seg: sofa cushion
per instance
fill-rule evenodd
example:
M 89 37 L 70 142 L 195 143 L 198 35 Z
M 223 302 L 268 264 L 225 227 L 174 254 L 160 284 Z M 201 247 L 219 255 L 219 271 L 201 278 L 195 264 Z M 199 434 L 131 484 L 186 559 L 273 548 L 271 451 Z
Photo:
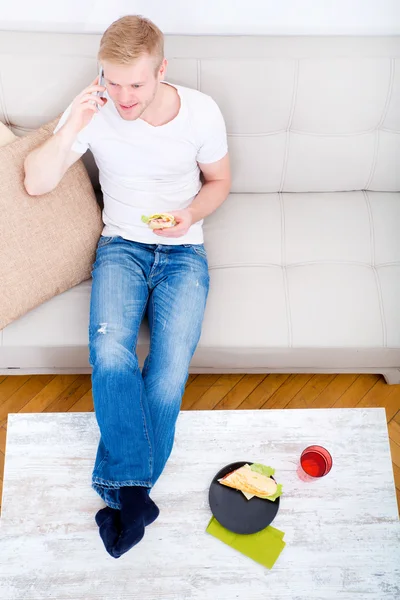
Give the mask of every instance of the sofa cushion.
M 103 227 L 101 215 L 88 174 L 81 160 L 74 164 L 65 175 L 55 190 L 41 196 L 29 196 L 24 187 L 24 160 L 28 153 L 51 136 L 57 122 L 57 118 L 39 129 L 0 148 L 0 308 L 0 330 L 16 319 L 47 300 L 90 278 L 97 243 Z
M 218 347 L 223 339 L 226 348 L 306 348 L 400 348 L 400 300 L 400 249 L 398 225 L 400 221 L 400 193 L 360 192 L 232 195 L 206 223 L 205 236 L 212 278 L 202 342 L 209 347 Z
M 16 140 L 17 136 L 7 127 L 2 123 L 0 121 L 0 147 L 4 146 Z

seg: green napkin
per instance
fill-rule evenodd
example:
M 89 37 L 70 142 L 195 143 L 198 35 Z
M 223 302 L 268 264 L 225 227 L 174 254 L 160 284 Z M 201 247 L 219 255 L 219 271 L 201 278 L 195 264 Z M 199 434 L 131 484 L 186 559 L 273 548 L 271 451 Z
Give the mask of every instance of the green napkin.
M 271 570 L 286 544 L 283 540 L 284 533 L 271 526 L 257 533 L 246 535 L 233 533 L 225 528 L 212 516 L 206 531 L 210 534 L 226 544 L 257 562 Z

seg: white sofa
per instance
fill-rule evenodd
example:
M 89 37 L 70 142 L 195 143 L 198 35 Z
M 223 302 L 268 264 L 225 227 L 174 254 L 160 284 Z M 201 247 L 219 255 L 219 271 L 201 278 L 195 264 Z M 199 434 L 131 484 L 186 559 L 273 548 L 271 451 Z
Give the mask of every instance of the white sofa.
M 205 242 L 209 257 L 211 285 L 201 340 L 192 362 L 191 372 L 241 372 L 252 373 L 293 372 L 382 373 L 389 383 L 400 383 L 400 37 L 262 37 L 166 36 L 166 54 L 169 61 L 167 80 L 202 90 L 216 98 L 226 118 L 233 172 L 232 193 L 224 205 L 205 222 Z M 0 35 L 1 118 L 18 136 L 54 118 L 96 76 L 96 53 L 101 35 L 2 31 Z M 31 311 L 0 332 L 0 374 L 55 373 L 88 373 L 88 320 L 91 283 L 90 279 Z M 145 322 L 137 344 L 141 363 L 148 350 L 148 332 Z M 87 153 L 84 160 L 97 190 L 98 180 L 93 157 Z

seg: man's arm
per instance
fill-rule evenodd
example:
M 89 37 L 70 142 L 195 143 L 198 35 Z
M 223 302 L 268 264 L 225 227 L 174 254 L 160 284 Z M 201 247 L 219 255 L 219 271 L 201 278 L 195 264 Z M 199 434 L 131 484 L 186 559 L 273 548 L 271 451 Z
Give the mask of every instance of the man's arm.
M 154 230 L 155 234 L 161 237 L 180 237 L 186 234 L 192 224 L 203 219 L 212 213 L 225 201 L 228 196 L 231 184 L 231 177 L 229 156 L 227 153 L 224 158 L 216 162 L 208 164 L 198 164 L 204 179 L 202 188 L 188 208 L 180 211 L 171 212 L 178 224 L 171 228 Z
M 73 101 L 63 115 L 54 131 L 54 135 L 36 149 L 29 153 L 24 162 L 25 177 L 24 184 L 27 193 L 34 196 L 45 194 L 56 188 L 66 172 L 82 155 L 87 150 L 88 145 L 77 140 L 80 133 L 91 121 L 99 106 L 103 106 L 107 100 L 93 95 L 93 92 L 104 91 L 106 87 L 96 85 L 97 77 L 89 87 L 85 88 Z
M 227 198 L 231 185 L 231 177 L 229 157 L 228 154 L 223 158 L 215 163 L 207 164 L 198 164 L 203 175 L 205 183 L 203 184 L 202 188 L 189 207 L 189 209 L 193 217 L 192 224 L 212 214 Z
M 43 144 L 28 154 L 24 162 L 25 177 L 24 184 L 26 190 L 29 195 L 41 195 L 49 192 L 56 188 L 66 171 L 83 155 L 70 150 L 77 134 L 69 134 L 68 130 L 64 129 L 64 126 Z

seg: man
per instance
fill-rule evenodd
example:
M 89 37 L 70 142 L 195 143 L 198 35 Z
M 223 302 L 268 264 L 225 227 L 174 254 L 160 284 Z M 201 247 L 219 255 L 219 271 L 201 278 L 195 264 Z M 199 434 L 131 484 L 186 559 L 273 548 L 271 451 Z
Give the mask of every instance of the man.
M 162 472 L 172 450 L 176 423 L 192 357 L 199 340 L 209 285 L 208 264 L 203 242 L 202 221 L 226 199 L 230 186 L 230 172 L 225 125 L 220 110 L 212 98 L 196 90 L 164 82 L 167 62 L 164 57 L 163 34 L 151 21 L 137 16 L 125 16 L 111 24 L 102 36 L 98 57 L 104 73 L 104 87 L 95 81 L 74 99 L 61 118 L 51 139 L 30 154 L 25 161 L 25 187 L 31 195 L 45 194 L 55 188 L 67 170 L 89 147 L 98 166 L 104 201 L 103 220 L 105 225 L 96 250 L 90 308 L 89 351 L 95 412 L 101 435 L 92 479 L 94 488 L 108 505 L 95 515 L 100 534 L 110 555 L 117 558 L 141 540 L 146 527 L 157 518 L 159 510 L 148 494 Z M 140 323 L 147 312 L 150 331 L 150 349 L 141 374 L 135 350 Z M 172 215 L 177 223 L 173 227 L 153 230 L 142 220 L 142 216 L 165 212 Z

